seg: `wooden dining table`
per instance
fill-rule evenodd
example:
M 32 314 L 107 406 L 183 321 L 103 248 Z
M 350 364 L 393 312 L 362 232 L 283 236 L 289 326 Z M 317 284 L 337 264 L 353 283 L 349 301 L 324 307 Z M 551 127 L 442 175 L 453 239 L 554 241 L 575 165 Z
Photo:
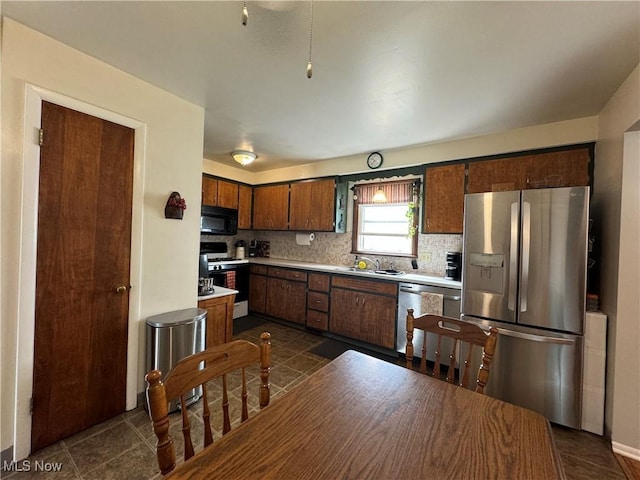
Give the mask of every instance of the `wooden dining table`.
M 549 479 L 565 478 L 548 420 L 537 413 L 427 376 L 355 351 L 348 351 L 313 374 L 251 418 L 175 469 L 166 479 L 324 479 L 328 480 L 345 479 L 405 480 L 422 479 Z

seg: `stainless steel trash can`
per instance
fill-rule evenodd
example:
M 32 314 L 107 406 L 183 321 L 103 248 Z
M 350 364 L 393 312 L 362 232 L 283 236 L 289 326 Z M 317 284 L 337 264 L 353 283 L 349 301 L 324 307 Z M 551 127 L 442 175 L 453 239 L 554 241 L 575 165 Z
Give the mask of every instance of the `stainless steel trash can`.
M 146 320 L 146 350 L 147 354 L 145 374 L 154 369 L 160 370 L 164 378 L 174 365 L 183 358 L 205 349 L 207 311 L 199 308 L 190 308 L 182 310 L 174 311 L 152 316 Z M 185 403 L 187 407 L 198 400 L 202 394 L 202 390 L 199 386 L 185 396 Z M 169 413 L 178 410 L 180 401 L 174 400 L 169 403 Z

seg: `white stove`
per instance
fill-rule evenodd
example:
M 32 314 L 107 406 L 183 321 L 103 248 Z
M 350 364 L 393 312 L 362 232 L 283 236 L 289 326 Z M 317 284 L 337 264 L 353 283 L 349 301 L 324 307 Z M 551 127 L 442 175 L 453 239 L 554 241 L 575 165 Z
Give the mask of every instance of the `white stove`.
M 234 258 L 229 254 L 226 242 L 202 242 L 200 250 L 201 256 L 206 255 L 207 259 L 207 265 L 208 277 L 213 279 L 215 285 L 238 290 L 235 301 L 233 319 L 248 315 L 249 267 L 249 261 L 246 259 Z
M 243 264 L 247 264 L 250 262 L 246 259 L 242 259 L 230 257 L 222 257 L 217 253 L 211 253 L 207 254 L 208 262 L 208 267 L 209 271 L 222 270 L 226 269 L 230 266 Z

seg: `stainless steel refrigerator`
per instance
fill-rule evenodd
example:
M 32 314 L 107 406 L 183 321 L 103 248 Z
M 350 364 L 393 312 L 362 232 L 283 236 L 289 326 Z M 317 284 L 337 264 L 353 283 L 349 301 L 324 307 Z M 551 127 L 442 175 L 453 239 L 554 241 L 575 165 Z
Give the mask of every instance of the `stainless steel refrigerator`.
M 589 187 L 569 187 L 472 194 L 465 195 L 462 284 L 462 318 L 485 327 L 496 326 L 500 334 L 486 391 L 488 395 L 537 411 L 553 422 L 580 429 L 581 419 L 583 339 L 585 315 L 589 198 Z

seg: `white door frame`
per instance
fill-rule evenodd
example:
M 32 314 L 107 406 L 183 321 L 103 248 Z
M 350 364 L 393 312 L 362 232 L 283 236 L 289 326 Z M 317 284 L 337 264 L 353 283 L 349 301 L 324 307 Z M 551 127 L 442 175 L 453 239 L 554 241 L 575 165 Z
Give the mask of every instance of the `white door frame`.
M 137 405 L 138 363 L 141 336 L 139 326 L 141 296 L 139 287 L 141 280 L 143 197 L 146 133 L 146 125 L 139 121 L 27 83 L 25 89 L 24 139 L 22 173 L 22 199 L 20 259 L 18 285 L 18 294 L 15 403 L 14 430 L 14 460 L 20 460 L 30 455 L 32 418 L 30 411 L 33 383 L 35 316 L 37 229 L 40 149 L 37 135 L 41 124 L 41 105 L 43 100 L 135 129 L 132 211 L 131 251 L 130 266 L 130 283 L 133 287 L 129 294 L 126 400 L 126 409 L 133 409 Z

